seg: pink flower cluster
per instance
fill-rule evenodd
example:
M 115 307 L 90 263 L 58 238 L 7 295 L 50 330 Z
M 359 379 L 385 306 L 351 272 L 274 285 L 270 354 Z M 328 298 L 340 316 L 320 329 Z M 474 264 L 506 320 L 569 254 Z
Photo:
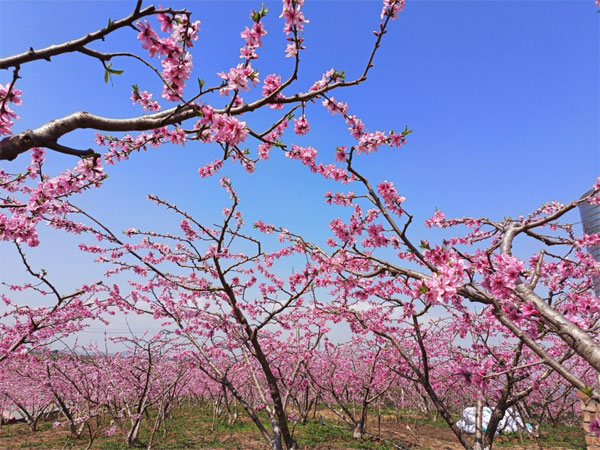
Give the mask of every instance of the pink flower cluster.
M 336 204 L 342 206 L 349 206 L 352 202 L 355 197 L 354 192 L 351 191 L 347 193 L 338 193 L 340 192 L 333 193 L 330 191 L 325 194 L 326 203 L 331 204 Z
M 465 263 L 456 252 L 443 247 L 436 246 L 435 248 L 427 249 L 424 253 L 425 259 L 437 267 L 438 271 L 424 281 L 417 281 L 414 283 L 415 295 L 422 295 L 427 304 L 437 304 L 442 302 L 447 304 L 452 300 L 459 300 L 455 297 L 459 287 L 463 284 L 463 279 L 465 268 Z
M 22 103 L 21 99 L 22 91 L 14 88 L 10 89 L 11 85 L 8 83 L 5 85 L 0 84 L 0 135 L 12 135 L 11 127 L 14 124 L 13 119 L 19 119 L 18 115 L 8 106 L 8 102 L 18 106 Z
M 0 240 L 10 241 L 14 240 L 18 242 L 25 242 L 28 246 L 33 247 L 39 245 L 39 239 L 35 227 L 37 221 L 33 220 L 24 213 L 18 211 L 12 216 L 8 216 L 1 212 L 0 213 Z
M 245 39 L 245 44 L 240 51 L 240 58 L 248 60 L 256 59 L 258 56 L 255 50 L 259 47 L 262 47 L 262 36 L 268 34 L 261 21 L 253 23 L 251 28 L 245 27 L 244 31 L 241 32 L 241 38 Z
M 264 137 L 267 142 L 263 142 L 257 147 L 258 153 L 258 157 L 263 160 L 268 159 L 270 150 L 273 146 L 279 139 L 289 124 L 289 120 L 285 119 L 275 127 L 276 128 L 266 135 Z
M 246 123 L 239 120 L 236 117 L 226 114 L 215 113 L 210 105 L 206 105 L 201 108 L 203 117 L 194 125 L 195 129 L 201 130 L 201 138 L 203 142 L 216 142 L 236 146 L 245 140 L 248 134 L 248 130 L 246 127 Z
M 304 16 L 304 15 L 300 8 L 304 5 L 304 0 L 283 0 L 282 12 L 279 18 L 284 18 L 285 22 L 283 29 L 290 42 L 286 47 L 286 57 L 292 57 L 296 56 L 299 50 L 305 48 L 301 45 L 304 39 L 298 36 L 298 34 L 303 32 L 304 24 L 309 22 Z M 294 37 L 289 37 L 290 33 L 294 35 Z
M 405 0 L 383 0 L 383 6 L 381 11 L 380 18 L 382 19 L 388 15 L 392 20 L 395 20 L 403 9 L 405 5 Z
M 336 181 L 340 181 L 343 183 L 349 183 L 353 178 L 353 176 L 348 175 L 347 171 L 333 164 L 325 165 L 321 163 L 317 164 L 316 161 L 317 150 L 312 147 L 303 147 L 295 145 L 292 145 L 292 149 L 287 151 L 286 155 L 288 158 L 301 160 L 304 165 L 308 166 L 313 173 L 318 173 L 327 179 L 332 179 Z
M 520 278 L 521 271 L 523 270 L 524 262 L 515 257 L 506 254 L 496 255 L 492 273 L 484 274 L 484 279 L 482 282 L 482 286 L 489 290 L 492 294 L 501 299 L 508 299 L 512 297 L 512 292 Z
M 0 169 L 0 187 L 9 192 L 18 192 L 25 198 L 22 202 L 10 197 L 3 199 L 3 205 L 7 206 L 0 214 L 0 240 L 15 240 L 19 242 L 23 242 L 32 247 L 39 245 L 39 239 L 35 228 L 40 220 L 48 219 L 50 226 L 61 227 L 68 231 L 80 232 L 80 226 L 61 218 L 71 209 L 63 199 L 88 188 L 100 186 L 105 177 L 99 158 L 95 160 L 89 159 L 80 160 L 73 170 L 68 170 L 57 176 L 52 178 L 46 176 L 33 187 L 24 183 L 29 179 L 35 179 L 39 174 L 39 169 L 44 160 L 44 151 L 36 147 L 31 153 L 32 159 L 25 176 L 21 175 L 12 179 Z M 10 211 L 12 215 L 8 215 L 3 211 Z M 7 205 L 13 205 L 20 206 L 12 208 Z
M 199 175 L 204 178 L 214 175 L 221 168 L 223 164 L 223 160 L 219 159 L 218 159 L 208 163 L 202 167 L 198 170 Z
M 339 77 L 339 73 L 335 69 L 331 68 L 323 74 L 321 78 L 315 82 L 313 84 L 309 90 L 309 92 L 316 91 L 321 89 L 325 87 L 331 83 L 338 81 Z
M 294 121 L 294 130 L 297 135 L 306 135 L 310 128 L 310 126 L 304 114 L 298 119 L 293 119 Z
M 329 98 L 325 98 L 322 103 L 325 108 L 333 115 L 338 114 L 338 113 L 345 117 L 348 111 L 348 107 L 347 103 L 341 102 L 336 101 L 334 97 Z
M 263 86 L 262 93 L 263 97 L 268 97 L 279 89 L 281 85 L 281 75 L 271 74 L 265 78 Z M 285 106 L 283 104 L 273 103 L 270 106 L 271 109 L 281 109 Z M 278 99 L 283 97 L 283 93 L 278 93 L 274 98 Z
M 254 88 L 259 81 L 258 76 L 258 72 L 255 71 L 250 64 L 239 63 L 235 68 L 231 68 L 227 73 L 223 72 L 219 72 L 217 75 L 227 82 L 227 85 L 220 90 L 221 96 L 228 96 L 230 92 L 238 90 L 249 90 L 249 83 L 251 82 Z
M 190 23 L 188 15 L 181 15 L 176 17 L 176 20 L 172 21 L 172 37 L 183 45 L 189 47 L 193 47 L 195 42 L 198 38 L 198 33 L 200 30 L 200 26 L 201 22 L 199 20 Z M 161 22 L 161 29 L 163 25 Z
M 597 417 L 593 417 L 595 418 L 590 422 L 589 427 L 589 429 L 590 433 L 594 434 L 595 437 L 600 437 L 600 421 Z M 600 0 L 597 0 L 597 6 L 599 6 L 600 8 Z
M 143 108 L 145 110 L 156 112 L 160 110 L 160 106 L 157 101 L 152 101 L 152 96 L 154 95 L 145 90 L 141 91 L 134 89 L 132 92 L 131 99 L 134 105 L 138 102 Z
M 135 138 L 128 134 L 119 138 L 107 135 L 103 136 L 98 133 L 95 140 L 99 146 L 103 146 L 107 145 L 109 150 L 104 154 L 104 158 L 107 164 L 114 164 L 119 161 L 129 159 L 129 155 L 135 151 L 146 150 L 148 146 L 156 148 L 166 142 L 179 145 L 183 145 L 187 139 L 187 135 L 183 129 L 177 126 L 172 128 L 164 127 L 155 129 L 150 133 L 143 132 L 138 134 Z
M 401 216 L 403 212 L 401 205 L 406 199 L 405 197 L 399 195 L 396 190 L 393 183 L 386 180 L 379 183 L 377 187 L 377 190 L 379 194 L 383 199 L 387 209 L 399 216 Z
M 445 214 L 441 211 L 436 209 L 436 210 L 433 216 L 425 221 L 425 226 L 428 228 L 437 227 L 441 228 L 444 227 L 445 221 Z
M 346 102 L 336 101 L 334 97 L 323 99 L 322 105 L 333 115 L 341 114 L 344 118 L 348 126 L 348 130 L 353 137 L 358 140 L 357 153 L 369 153 L 378 150 L 379 146 L 384 145 L 388 145 L 398 148 L 406 142 L 405 136 L 411 131 L 406 130 L 402 133 L 396 133 L 392 130 L 388 135 L 380 131 L 371 132 L 365 131 L 365 126 L 361 119 L 354 115 L 348 115 L 348 106 Z M 310 89 L 319 89 L 324 86 L 322 78 Z
M 166 31 L 171 30 L 171 36 L 161 39 L 146 20 L 136 22 L 140 30 L 137 37 L 142 43 L 142 47 L 148 50 L 152 58 L 157 53 L 159 58 L 164 58 L 161 63 L 163 69 L 161 74 L 166 83 L 163 87 L 162 97 L 170 101 L 179 101 L 183 93 L 185 82 L 190 76 L 192 65 L 192 57 L 190 53 L 185 51 L 185 47 L 192 47 L 199 31 L 200 21 L 189 23 L 187 15 L 180 15 L 173 19 L 169 19 L 166 13 L 158 16 L 161 23 L 161 30 Z
M 485 376 L 487 371 L 485 367 L 481 366 L 472 368 L 471 370 L 465 368 L 461 368 L 457 374 L 463 379 L 466 386 L 470 386 L 473 385 L 479 389 L 485 389 L 487 384 Z

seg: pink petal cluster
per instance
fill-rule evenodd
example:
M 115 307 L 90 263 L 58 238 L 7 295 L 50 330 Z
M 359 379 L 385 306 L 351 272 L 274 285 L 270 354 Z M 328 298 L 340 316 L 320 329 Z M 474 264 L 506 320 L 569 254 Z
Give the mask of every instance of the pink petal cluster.
M 405 0 L 383 0 L 383 6 L 381 11 L 380 18 L 382 19 L 388 15 L 392 20 L 395 20 L 403 9 L 405 5 Z
M 274 144 L 274 143 L 278 141 L 289 124 L 289 120 L 285 119 L 275 127 L 276 128 L 266 135 L 264 137 L 267 142 L 263 142 L 257 146 L 259 160 L 265 160 L 269 158 L 269 153 Z
M 202 107 L 203 118 L 196 123 L 195 128 L 201 130 L 201 138 L 203 142 L 216 142 L 236 146 L 245 140 L 248 134 L 246 123 L 239 120 L 232 115 L 226 114 L 215 113 L 210 106 L 206 105 Z
M 322 78 L 314 82 L 312 86 L 310 87 L 309 92 L 320 90 L 335 80 L 333 77 L 335 70 L 331 68 L 323 74 Z
M 108 146 L 108 151 L 104 154 L 104 158 L 107 164 L 115 164 L 116 162 L 129 159 L 130 154 L 136 151 L 146 150 L 148 146 L 157 148 L 164 143 L 169 142 L 174 144 L 183 145 L 187 139 L 187 135 L 181 127 L 176 126 L 171 128 L 165 127 L 153 129 L 151 133 L 141 132 L 135 137 L 127 134 L 119 138 L 108 135 L 103 136 L 98 133 L 95 140 L 99 146 Z
M 293 119 L 294 121 L 294 132 L 298 135 L 306 135 L 310 128 L 310 126 L 304 114 L 298 119 Z
M 220 90 L 221 96 L 228 96 L 230 92 L 238 90 L 249 90 L 249 83 L 251 82 L 254 88 L 259 81 L 258 76 L 258 72 L 255 71 L 250 64 L 239 63 L 235 68 L 231 68 L 227 73 L 223 72 L 219 72 L 218 75 L 228 84 Z
M 301 45 L 304 40 L 305 39 L 297 35 L 303 32 L 304 24 L 309 22 L 304 16 L 304 15 L 300 8 L 304 5 L 304 0 L 282 0 L 282 12 L 279 18 L 284 18 L 285 22 L 283 30 L 290 42 L 286 45 L 286 57 L 292 57 L 296 56 L 299 50 L 305 48 Z M 291 33 L 293 36 L 289 37 Z
M 303 147 L 292 144 L 292 148 L 286 152 L 286 157 L 299 160 L 305 165 L 308 166 L 313 173 L 318 173 L 327 179 L 331 179 L 345 183 L 349 182 L 354 178 L 350 175 L 348 175 L 347 171 L 333 164 L 325 165 L 321 163 L 317 164 L 316 161 L 317 150 L 312 147 Z
M 593 417 L 595 418 L 590 422 L 589 426 L 589 430 L 596 438 L 600 437 L 600 421 L 597 417 Z M 597 6 L 600 6 L 600 4 L 597 4 Z
M 377 190 L 379 194 L 382 198 L 387 208 L 394 213 L 399 216 L 401 216 L 403 212 L 401 205 L 406 199 L 405 197 L 399 195 L 395 188 L 393 183 L 386 180 L 381 182 L 377 186 Z
M 510 299 L 512 296 L 512 290 L 516 287 L 516 283 L 520 280 L 520 275 L 524 266 L 524 262 L 515 257 L 505 254 L 496 254 L 492 272 L 484 275 L 484 279 L 482 285 L 500 299 Z
M 24 183 L 29 179 L 34 179 L 39 176 L 41 166 L 44 160 L 44 153 L 42 149 L 33 149 L 31 163 L 28 168 L 27 176 L 21 176 L 10 181 L 10 177 L 0 170 L 0 187 L 9 192 L 19 192 L 23 198 L 21 202 L 12 198 L 3 198 L 3 205 L 7 206 L 0 211 L 0 240 L 14 240 L 18 242 L 23 242 L 32 247 L 39 245 L 39 240 L 36 227 L 41 220 L 48 220 L 50 226 L 66 229 L 67 231 L 80 232 L 81 226 L 65 219 L 64 216 L 70 211 L 70 207 L 63 199 L 92 187 L 99 187 L 106 177 L 99 159 L 84 159 L 79 161 L 73 170 L 68 170 L 53 178 L 44 177 L 37 184 L 32 186 Z M 2 180 L 9 181 L 3 186 Z M 20 205 L 12 208 L 8 205 Z
M 131 97 L 133 104 L 139 103 L 143 108 L 145 110 L 156 112 L 160 110 L 160 106 L 157 101 L 152 101 L 152 96 L 154 95 L 145 90 L 143 91 L 139 91 L 133 90 Z
M 241 32 L 241 38 L 245 40 L 245 44 L 240 51 L 240 58 L 248 60 L 256 59 L 258 56 L 255 50 L 259 47 L 262 47 L 262 36 L 266 35 L 267 32 L 262 22 L 258 21 L 253 23 L 251 28 L 245 27 L 244 31 Z
M 204 178 L 214 175 L 221 168 L 223 164 L 223 160 L 219 159 L 217 159 L 207 164 L 198 170 L 199 175 Z
M 166 83 L 163 87 L 162 97 L 170 101 L 180 101 L 186 80 L 188 80 L 192 69 L 192 55 L 184 49 L 188 47 L 192 47 L 200 27 L 200 20 L 190 23 L 187 15 L 179 15 L 174 19 L 170 19 L 164 13 L 158 17 L 163 31 L 171 30 L 171 36 L 161 39 L 146 20 L 135 23 L 140 30 L 137 37 L 142 43 L 142 47 L 148 50 L 152 58 L 156 53 L 161 60 L 162 70 L 161 74 Z
M 265 77 L 262 92 L 263 97 L 267 97 L 271 95 L 279 89 L 281 85 L 281 76 L 276 74 L 270 74 Z M 270 105 L 271 109 L 281 109 L 285 106 L 283 104 L 271 103 Z M 275 99 L 283 98 L 283 93 L 278 93 L 275 97 Z
M 8 106 L 9 102 L 15 105 L 19 105 L 22 103 L 21 99 L 22 91 L 13 87 L 12 90 L 9 82 L 5 85 L 0 84 L 0 135 L 12 135 L 11 127 L 14 125 L 13 119 L 19 119 L 18 115 Z

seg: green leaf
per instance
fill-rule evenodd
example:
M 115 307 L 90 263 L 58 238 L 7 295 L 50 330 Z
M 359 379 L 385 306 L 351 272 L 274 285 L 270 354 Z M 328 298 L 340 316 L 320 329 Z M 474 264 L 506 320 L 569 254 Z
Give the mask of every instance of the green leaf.
M 427 286 L 426 286 L 424 282 L 423 282 L 420 288 L 419 287 L 419 292 L 420 294 L 424 294 L 428 292 L 429 290 Z
M 266 16 L 266 15 L 269 11 L 269 9 L 265 7 L 264 3 L 261 4 L 261 9 L 258 11 L 252 10 L 251 15 L 251 17 L 253 21 L 258 23 L 262 18 Z
M 112 74 L 117 75 L 121 75 L 124 71 L 125 70 L 108 69 L 107 70 Z
M 200 91 L 202 91 L 203 87 L 205 84 L 205 80 L 198 78 L 198 83 Z
M 110 18 L 108 20 L 107 28 L 111 28 L 114 24 Z
M 420 242 L 420 248 L 422 249 L 426 249 L 424 250 L 430 249 L 429 244 L 422 240 Z
M 109 73 L 108 69 L 106 69 L 104 75 L 104 79 L 105 83 L 108 83 L 109 79 Z
M 403 137 L 404 137 L 413 132 L 413 130 L 409 130 L 407 125 L 405 125 L 405 129 L 401 133 Z
M 334 79 L 338 79 L 345 80 L 345 71 L 341 71 L 334 70 L 334 72 L 331 78 Z

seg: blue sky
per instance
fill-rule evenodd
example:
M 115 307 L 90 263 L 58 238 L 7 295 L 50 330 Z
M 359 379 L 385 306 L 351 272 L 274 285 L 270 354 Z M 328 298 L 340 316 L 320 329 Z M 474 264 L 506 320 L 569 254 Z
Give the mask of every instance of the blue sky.
M 410 1 L 387 35 L 366 83 L 335 94 L 335 98 L 349 102 L 350 112 L 362 118 L 370 130 L 408 127 L 414 130 L 405 146 L 360 158 L 359 166 L 373 181 L 392 180 L 407 199 L 406 209 L 415 216 L 414 239 L 429 238 L 421 224 L 437 207 L 450 216 L 489 216 L 496 219 L 528 213 L 547 201 L 576 199 L 590 187 L 600 172 L 599 129 L 599 16 L 592 1 L 417 1 Z M 157 194 L 212 222 L 227 203 L 216 178 L 200 179 L 196 169 L 220 155 L 214 147 L 189 142 L 185 148 L 167 146 L 132 156 L 130 161 L 107 168 L 110 178 L 102 189 L 83 195 L 80 203 L 117 230 L 129 227 L 171 229 L 175 221 L 144 200 L 147 193 Z M 81 109 L 115 118 L 140 114 L 129 98 L 132 83 L 160 93 L 155 79 L 137 63 L 118 59 L 112 65 L 126 72 L 105 85 L 100 63 L 83 55 L 67 55 L 22 66 L 18 87 L 24 91 L 23 104 L 17 111 L 22 118 L 13 128 L 16 132 Z M 248 224 L 258 219 L 285 226 L 322 242 L 329 234 L 327 222 L 341 212 L 324 204 L 322 195 L 336 185 L 322 181 L 299 164 L 275 153 L 250 176 L 231 163 L 221 173 L 230 176 L 240 193 Z M 380 1 L 306 1 L 306 46 L 296 89 L 305 90 L 330 67 L 345 71 L 349 78 L 361 73 L 375 38 L 371 33 L 379 24 Z M 72 39 L 129 13 L 135 2 L 0 0 L 0 56 Z M 249 10 L 260 7 L 259 1 L 163 1 L 163 6 L 186 7 L 202 22 L 202 30 L 193 50 L 195 76 L 216 85 L 216 73 L 237 65 L 243 27 L 250 24 Z M 45 243 L 30 254 L 65 286 L 97 277 L 98 270 L 75 250 L 76 239 L 44 230 Z M 353 145 L 342 119 L 329 117 L 318 104 L 306 109 L 312 130 L 306 137 L 284 136 L 285 141 L 314 146 L 324 162 L 332 161 L 336 145 Z M 284 43 L 279 2 L 266 2 L 271 11 L 266 20 L 268 33 L 254 65 L 263 78 L 270 73 L 289 73 L 291 61 L 283 57 Z M 133 30 L 123 30 L 92 48 L 142 52 Z M 1 243 L 0 272 L 3 281 L 20 277 L 12 250 Z M 80 131 L 61 142 L 80 148 L 93 147 L 93 132 Z M 74 165 L 74 158 L 50 154 L 47 171 L 55 172 Z M 275 117 L 271 110 L 245 119 L 259 129 Z M 11 163 L 1 162 L 1 168 L 17 171 L 27 163 L 25 155 Z M 217 96 L 205 100 L 219 106 L 224 102 Z M 0 82 L 10 81 L 10 73 L 2 71 Z

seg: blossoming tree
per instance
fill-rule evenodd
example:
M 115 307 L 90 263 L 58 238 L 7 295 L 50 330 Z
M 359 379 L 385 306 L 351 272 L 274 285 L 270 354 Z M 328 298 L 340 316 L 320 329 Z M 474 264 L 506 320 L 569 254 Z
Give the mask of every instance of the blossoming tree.
M 359 438 L 364 431 L 368 405 L 386 393 L 393 374 L 410 381 L 432 402 L 466 448 L 491 448 L 495 429 L 507 410 L 537 392 L 550 376 L 559 376 L 597 401 L 600 397 L 590 373 L 600 371 L 600 347 L 597 341 L 599 307 L 592 285 L 600 266 L 584 249 L 600 245 L 599 234 L 580 236 L 566 218 L 579 204 L 600 204 L 600 179 L 583 198 L 565 204 L 547 203 L 525 217 L 495 221 L 485 217 L 449 219 L 439 210 L 425 225 L 454 231 L 453 236 L 436 243 L 411 237 L 413 217 L 408 211 L 408 201 L 391 181 L 373 181 L 363 173 L 357 158 L 384 147 L 401 148 L 411 132 L 406 126 L 391 132 L 369 131 L 363 121 L 350 113 L 349 105 L 334 98 L 331 91 L 364 83 L 390 23 L 405 5 L 402 0 L 384 0 L 372 49 L 359 76 L 349 81 L 341 70 L 328 70 L 304 93 L 295 88 L 304 44 L 304 0 L 283 0 L 281 18 L 292 69 L 286 78 L 276 72 L 263 77 L 254 68 L 266 29 L 263 20 L 268 11 L 264 6 L 251 12 L 249 24 L 241 32 L 240 63 L 217 74 L 221 82 L 209 88 L 203 80 L 189 84 L 199 24 L 188 11 L 144 6 L 138 1 L 132 13 L 78 39 L 0 59 L 0 69 L 11 69 L 12 79 L 0 91 L 0 160 L 12 160 L 28 152 L 31 160 L 18 174 L 0 170 L 0 239 L 15 246 L 26 273 L 35 281 L 8 284 L 15 296 L 4 295 L 0 342 L 0 361 L 81 329 L 89 319 L 104 319 L 114 312 L 148 314 L 176 335 L 176 341 L 212 384 L 239 403 L 272 449 L 296 449 L 289 404 L 304 402 L 299 414 L 307 416 L 311 385 L 330 404 L 337 403 Z M 214 176 L 229 159 L 250 172 L 275 149 L 308 167 L 310 172 L 340 185 L 339 192 L 326 193 L 326 202 L 347 208 L 348 213 L 331 221 L 328 249 L 283 227 L 256 222 L 254 232 L 246 230 L 233 183 L 223 176 L 220 183 L 232 200 L 219 224 L 209 225 L 170 201 L 150 195 L 154 203 L 179 217 L 181 231 L 149 229 L 130 223 L 124 238 L 76 201 L 81 192 L 103 187 L 108 166 L 119 164 L 136 152 L 167 144 L 181 145 L 192 142 L 218 144 L 223 156 L 197 169 L 200 177 Z M 37 60 L 55 60 L 69 52 L 100 61 L 107 82 L 123 73 L 111 65 L 121 57 L 137 61 L 161 81 L 161 100 L 135 83 L 130 99 L 146 113 L 123 119 L 80 111 L 13 134 L 18 118 L 13 108 L 22 101 L 18 85 L 23 66 Z M 39 245 L 39 229 L 46 225 L 61 231 L 90 236 L 79 247 L 109 267 L 104 278 L 63 294 L 46 272 L 31 265 L 25 248 Z M 316 148 L 284 142 L 283 135 L 292 123 L 295 135 L 305 135 L 310 128 L 307 104 L 319 101 L 330 114 L 342 118 L 356 144 L 336 148 L 334 164 L 321 163 Z M 478 431 L 474 445 L 453 423 L 448 406 L 457 400 L 447 389 L 447 378 L 468 387 L 466 397 L 478 401 Z M 356 373 L 339 361 L 346 347 L 320 342 L 331 326 L 343 321 L 374 347 L 355 361 Z M 133 28 L 143 51 L 139 53 L 98 51 L 95 44 L 126 28 Z M 142 414 L 150 401 L 143 388 L 130 407 L 136 409 L 118 424 L 125 430 L 129 446 L 136 441 Z M 74 167 L 52 177 L 42 171 L 50 151 L 79 158 Z M 71 134 L 83 129 L 97 130 L 95 149 L 77 149 L 61 143 Z M 266 107 L 282 113 L 264 129 L 253 129 L 244 119 Z M 15 297 L 20 293 L 54 297 L 52 305 L 37 308 Z M 481 411 L 484 400 L 495 406 L 489 429 L 482 434 Z M 535 250 L 525 258 L 515 256 L 516 241 L 530 240 Z M 241 95 L 260 87 L 259 99 L 247 101 Z M 330 366 L 341 379 L 323 383 Z M 363 405 L 358 417 L 349 411 L 347 402 Z M 258 144 L 255 155 L 244 147 L 249 140 Z M 271 234 L 279 238 L 274 250 L 267 249 Z M 264 426 L 259 411 L 266 411 L 271 427 Z M 145 379 L 159 380 L 149 367 Z M 440 315 L 453 318 L 451 324 L 438 320 Z M 468 337 L 471 345 L 463 346 L 458 342 Z

